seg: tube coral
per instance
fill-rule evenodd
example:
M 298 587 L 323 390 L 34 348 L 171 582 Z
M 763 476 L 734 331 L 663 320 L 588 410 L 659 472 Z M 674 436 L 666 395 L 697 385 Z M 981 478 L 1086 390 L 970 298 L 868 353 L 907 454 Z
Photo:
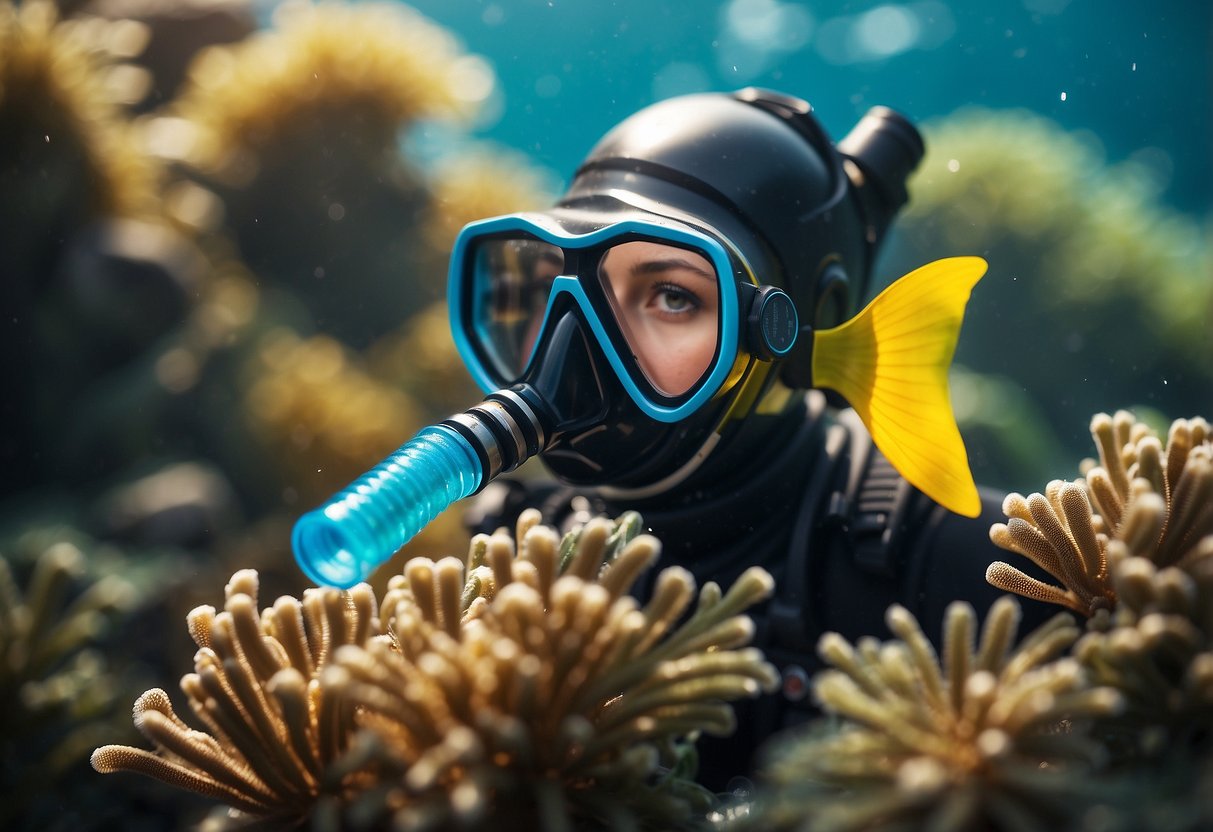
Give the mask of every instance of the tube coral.
M 975 648 L 976 615 L 969 605 L 957 601 L 946 612 L 941 661 L 913 617 L 903 607 L 890 607 L 886 621 L 899 639 L 882 645 L 870 638 L 852 645 L 836 634 L 826 634 L 819 643 L 819 654 L 833 669 L 818 675 L 813 688 L 825 711 L 842 719 L 841 727 L 783 743 L 777 750 L 769 772 L 774 788 L 770 805 L 760 817 L 763 822 L 816 830 L 969 829 L 1005 830 L 1046 829 L 1074 811 L 1073 790 L 1057 771 L 1085 772 L 1096 751 L 1078 729 L 1082 718 L 1113 713 L 1120 703 L 1115 691 L 1091 687 L 1077 661 L 1058 657 L 1079 634 L 1067 615 L 1058 615 L 1011 649 L 1020 614 L 1017 602 L 1004 597 L 993 604 Z
M 700 731 L 729 732 L 734 724 L 729 700 L 772 689 L 779 677 L 757 650 L 745 649 L 753 626 L 740 612 L 772 592 L 772 578 L 758 568 L 745 573 L 726 595 L 713 583 L 701 588 L 693 615 L 680 624 L 696 593 L 691 577 L 681 568 L 664 571 L 644 608 L 626 593 L 660 553 L 656 539 L 638 533 L 642 521 L 633 513 L 614 523 L 599 519 L 561 538 L 531 509 L 518 521 L 517 544 L 505 532 L 474 538 L 466 561 L 412 559 L 377 606 L 366 584 L 349 591 L 311 590 L 301 603 L 285 597 L 257 616 L 255 572 L 236 573 L 228 587 L 225 612 L 201 606 L 188 617 L 198 648 L 196 671 L 181 682 L 206 732 L 194 730 L 176 717 L 164 691 L 151 689 L 136 702 L 135 722 L 157 751 L 118 746 L 99 747 L 92 757 L 97 771 L 133 770 L 222 801 L 233 808 L 218 824 L 261 822 L 269 828 L 284 828 L 308 818 L 328 828 L 533 828 L 672 828 L 701 818 L 710 797 L 690 779 L 693 755 L 682 740 Z
M 1208 423 L 1200 418 L 1173 422 L 1165 450 L 1150 429 L 1124 410 L 1112 417 L 1100 413 L 1092 420 L 1091 431 L 1099 449 L 1100 465 L 1089 465 L 1083 477 L 1072 483 L 1051 481 L 1043 494 L 1008 494 L 1003 507 L 1010 520 L 991 526 L 990 537 L 998 546 L 1025 556 L 1063 585 L 1049 585 L 1001 561 L 990 564 L 986 577 L 993 586 L 1035 599 L 1061 605 L 1087 616 L 1116 605 L 1116 580 L 1109 562 L 1109 541 L 1119 541 L 1126 556 L 1144 556 L 1160 568 L 1178 563 L 1204 535 L 1213 532 L 1213 450 Z

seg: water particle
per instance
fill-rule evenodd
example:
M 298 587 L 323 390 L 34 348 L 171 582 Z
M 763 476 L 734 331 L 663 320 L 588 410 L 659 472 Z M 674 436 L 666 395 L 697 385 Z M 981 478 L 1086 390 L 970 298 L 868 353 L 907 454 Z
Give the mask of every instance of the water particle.
M 505 13 L 503 8 L 499 5 L 495 3 L 486 7 L 482 15 L 482 21 L 485 25 L 492 26 L 500 25 L 505 19 Z
M 321 266 L 317 266 L 314 270 L 313 274 L 315 278 L 319 279 L 323 279 L 325 275 L 325 269 Z
M 950 172 L 955 173 L 959 171 L 960 167 L 960 163 L 958 159 L 950 159 L 947 164 L 947 167 Z
M 338 202 L 333 202 L 328 208 L 328 217 L 333 221 L 339 221 L 343 219 L 346 213 L 343 205 Z
M 1064 102 L 1065 101 L 1067 100 L 1067 93 L 1063 90 L 1060 94 L 1060 100 Z

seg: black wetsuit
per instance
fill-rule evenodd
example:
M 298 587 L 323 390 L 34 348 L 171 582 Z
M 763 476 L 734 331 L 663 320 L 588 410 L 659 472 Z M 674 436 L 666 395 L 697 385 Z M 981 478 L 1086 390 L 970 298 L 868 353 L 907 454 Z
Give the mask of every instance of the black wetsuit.
M 749 774 L 754 752 L 771 733 L 803 721 L 814 713 L 807 681 L 820 666 L 815 647 L 822 633 L 835 630 L 850 640 L 866 635 L 891 638 L 883 619 L 888 605 L 898 603 L 912 611 L 931 640 L 938 640 L 946 607 L 958 598 L 972 604 L 981 618 L 1000 593 L 983 580 L 988 563 L 1010 555 L 989 541 L 989 525 L 1003 520 L 1002 494 L 981 488 L 982 516 L 972 520 L 946 511 L 913 488 L 893 470 L 852 411 L 829 411 L 821 394 L 808 393 L 803 406 L 791 409 L 781 427 L 782 441 L 763 441 L 696 476 L 686 487 L 645 500 L 610 501 L 595 492 L 546 482 L 525 484 L 507 479 L 486 490 L 469 516 L 473 531 L 488 531 L 512 523 L 524 507 L 539 507 L 548 523 L 563 529 L 599 514 L 613 517 L 630 508 L 641 512 L 647 529 L 664 543 L 659 567 L 683 566 L 700 582 L 715 581 L 725 589 L 749 566 L 761 565 L 776 578 L 775 597 L 749 612 L 757 624 L 754 642 L 784 674 L 781 692 L 738 707 L 738 729 L 732 738 L 700 740 L 701 783 L 722 790 L 732 776 Z M 1054 609 L 1026 600 L 1020 633 L 1051 615 Z M 660 569 L 647 573 L 635 593 L 643 599 Z

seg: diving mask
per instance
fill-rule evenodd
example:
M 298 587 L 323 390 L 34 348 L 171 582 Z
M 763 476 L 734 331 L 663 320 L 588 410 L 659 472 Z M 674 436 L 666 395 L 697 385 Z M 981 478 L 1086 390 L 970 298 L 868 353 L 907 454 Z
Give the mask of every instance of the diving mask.
M 461 355 L 479 386 L 487 393 L 520 383 L 534 374 L 552 323 L 574 307 L 628 396 L 646 416 L 663 423 L 682 421 L 718 393 L 752 353 L 767 359 L 788 353 L 795 341 L 799 322 L 788 295 L 771 286 L 761 287 L 743 257 L 722 238 L 686 224 L 649 215 L 637 216 L 606 224 L 579 218 L 575 211 L 557 210 L 541 214 L 518 214 L 472 223 L 460 233 L 452 252 L 448 299 L 452 326 Z
M 676 220 L 632 215 L 607 223 L 579 219 L 576 212 L 557 210 L 544 214 L 512 215 L 470 224 L 458 237 L 451 259 L 449 301 L 456 343 L 475 379 L 488 394 L 484 402 L 423 431 L 320 508 L 301 516 L 292 535 L 299 566 L 318 583 L 346 587 L 358 582 L 448 506 L 570 436 L 592 435 L 620 394 L 654 423 L 682 423 L 723 390 L 734 388 L 754 358 L 770 359 L 790 352 L 799 332 L 793 301 L 778 287 L 757 285 L 747 262 L 720 237 Z M 597 378 L 609 367 L 619 384 Z

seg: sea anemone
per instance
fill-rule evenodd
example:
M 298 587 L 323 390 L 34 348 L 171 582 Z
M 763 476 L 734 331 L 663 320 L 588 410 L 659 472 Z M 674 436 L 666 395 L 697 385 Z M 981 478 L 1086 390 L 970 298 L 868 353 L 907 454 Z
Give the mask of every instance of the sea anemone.
M 341 687 L 359 707 L 359 719 L 374 733 L 377 764 L 399 773 L 400 790 L 385 803 L 397 829 L 500 825 L 521 829 L 613 828 L 679 828 L 701 816 L 709 797 L 690 780 L 681 740 L 698 732 L 729 733 L 735 724 L 727 701 L 773 689 L 778 676 L 755 649 L 740 649 L 752 635 L 752 624 L 738 613 L 769 594 L 773 585 L 767 573 L 751 569 L 723 596 L 714 583 L 703 586 L 694 615 L 677 627 L 694 594 L 693 580 L 683 569 L 667 569 L 659 576 L 653 599 L 642 608 L 626 593 L 641 572 L 657 559 L 660 544 L 648 535 L 637 535 L 639 517 L 627 514 L 615 524 L 596 519 L 563 541 L 530 510 L 518 521 L 518 546 L 504 533 L 474 538 L 466 565 L 454 559 L 411 561 L 384 599 L 384 620 L 391 623 L 392 638 L 342 652 L 324 683 Z
M 1115 615 L 1093 619 L 1086 635 L 1075 646 L 1074 655 L 1087 667 L 1094 681 L 1120 690 L 1128 706 L 1125 715 L 1106 727 L 1111 736 L 1131 736 L 1128 751 L 1154 753 L 1194 744 L 1204 747 L 1213 728 L 1213 536 L 1207 536 L 1179 565 L 1159 568 L 1149 558 L 1128 556 L 1125 545 L 1117 540 L 1109 544 L 1115 585 L 1119 600 Z
M 1101 465 L 1087 465 L 1085 477 L 1072 482 L 1052 481 L 1043 494 L 1008 494 L 1003 507 L 1010 520 L 991 526 L 990 537 L 998 546 L 1025 556 L 1063 585 L 1051 585 L 1001 561 L 990 564 L 986 577 L 993 586 L 1034 599 L 1061 605 L 1087 616 L 1116 606 L 1117 598 L 1115 569 L 1110 563 L 1109 542 L 1120 541 L 1122 555 L 1146 558 L 1160 569 L 1180 562 L 1203 536 L 1213 531 L 1213 450 L 1208 423 L 1204 419 L 1177 420 L 1171 425 L 1165 450 L 1153 432 L 1124 410 L 1112 417 L 1098 413 L 1090 426 L 1099 451 Z
M 1020 614 L 1017 602 L 1004 596 L 992 606 L 975 650 L 976 615 L 968 604 L 956 601 L 946 612 L 941 661 L 911 614 L 899 606 L 890 607 L 886 620 L 898 639 L 884 644 L 865 638 L 853 646 L 837 634 L 824 635 L 818 653 L 833 668 L 814 679 L 814 691 L 825 711 L 841 720 L 840 724 L 821 723 L 808 736 L 781 742 L 770 766 L 770 799 L 758 818 L 761 824 L 818 830 L 969 829 L 998 830 L 1043 829 L 1074 812 L 1074 786 L 1060 772 L 1085 773 L 1099 754 L 1080 729 L 1083 718 L 1115 712 L 1119 699 L 1112 690 L 1091 687 L 1077 661 L 1059 657 L 1079 634 L 1068 615 L 1059 614 L 1011 649 Z
M 206 731 L 195 730 L 176 717 L 164 691 L 151 689 L 136 702 L 135 722 L 157 751 L 105 745 L 92 755 L 98 771 L 133 770 L 219 800 L 232 808 L 216 825 L 256 823 L 275 829 L 310 821 L 332 828 L 544 828 L 673 828 L 701 818 L 711 798 L 691 780 L 693 755 L 684 741 L 699 732 L 728 733 L 735 723 L 727 701 L 774 688 L 778 676 L 755 649 L 743 649 L 754 628 L 740 612 L 772 591 L 772 578 L 757 568 L 744 574 L 726 595 L 713 583 L 702 588 L 694 614 L 679 625 L 695 594 L 692 578 L 681 568 L 661 573 L 652 600 L 642 607 L 626 593 L 641 572 L 656 561 L 660 544 L 639 532 L 639 516 L 595 520 L 562 539 L 530 509 L 518 521 L 517 544 L 505 532 L 474 538 L 466 561 L 411 559 L 377 606 L 366 584 L 349 591 L 309 590 L 302 603 L 285 597 L 257 616 L 255 572 L 236 573 L 228 587 L 225 612 L 202 606 L 189 615 L 190 630 L 199 646 L 195 672 L 181 683 Z
M 376 601 L 368 585 L 359 585 L 345 593 L 331 588 L 305 591 L 302 602 L 285 595 L 259 614 L 257 607 L 258 577 L 254 570 L 235 572 L 225 590 L 225 610 L 217 615 L 213 606 L 196 607 L 187 618 L 189 631 L 199 649 L 195 657 L 195 670 L 180 681 L 195 716 L 207 730 L 195 730 L 176 715 L 167 692 L 155 687 L 138 698 L 134 706 L 134 724 L 157 749 L 153 752 L 122 745 L 107 745 L 94 750 L 91 763 L 98 772 L 134 771 L 220 801 L 242 812 L 288 827 L 310 816 L 322 794 L 344 795 L 354 788 L 349 779 L 326 780 L 328 766 L 345 751 L 355 728 L 352 709 L 343 699 L 318 683 L 319 677 L 341 645 L 364 643 L 379 630 Z

